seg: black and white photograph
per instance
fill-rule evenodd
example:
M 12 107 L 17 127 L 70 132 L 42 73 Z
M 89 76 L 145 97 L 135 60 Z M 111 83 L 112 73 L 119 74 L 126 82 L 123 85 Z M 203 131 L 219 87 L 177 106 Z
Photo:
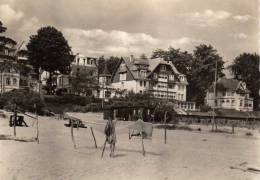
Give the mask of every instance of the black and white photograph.
M 260 180 L 260 0 L 54 0 L 0 0 L 0 180 Z

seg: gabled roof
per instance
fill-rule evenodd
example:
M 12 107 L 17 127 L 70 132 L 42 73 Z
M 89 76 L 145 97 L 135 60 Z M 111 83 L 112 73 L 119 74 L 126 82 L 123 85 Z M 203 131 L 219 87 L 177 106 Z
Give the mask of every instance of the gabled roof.
M 164 60 L 161 58 L 157 58 L 155 59 L 149 59 L 149 68 L 151 72 L 151 73 L 155 70 L 158 65 L 162 64 L 169 65 L 171 66 L 174 73 L 178 75 L 181 74 L 171 62 L 168 62 Z
M 145 63 L 144 64 L 142 60 L 142 65 L 148 65 L 148 72 L 150 72 L 151 73 L 147 75 L 149 76 L 156 68 L 156 67 L 160 65 L 161 64 L 170 65 L 173 71 L 176 75 L 182 75 L 170 61 L 169 63 L 161 58 L 157 58 L 155 59 L 147 59 L 148 64 Z M 127 68 L 130 70 L 131 74 L 134 78 L 134 79 L 138 79 L 139 78 L 134 75 L 136 74 L 132 72 L 137 70 L 136 62 L 137 59 L 139 63 L 140 62 L 141 62 L 140 60 L 135 58 L 129 57 L 124 57 L 123 60 L 125 63 Z
M 218 80 L 217 83 L 217 88 L 222 89 L 226 90 L 224 91 L 229 91 L 234 92 L 238 90 L 241 86 L 243 82 L 235 79 L 233 79 L 222 78 Z M 211 85 L 211 87 L 209 89 L 210 92 L 213 92 L 213 85 Z M 246 89 L 242 89 L 247 93 L 249 93 L 249 91 L 246 87 Z

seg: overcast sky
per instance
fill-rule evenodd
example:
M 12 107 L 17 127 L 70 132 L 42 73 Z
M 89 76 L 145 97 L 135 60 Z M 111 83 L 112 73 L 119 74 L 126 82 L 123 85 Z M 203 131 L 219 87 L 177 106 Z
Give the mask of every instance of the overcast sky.
M 0 0 L 0 19 L 8 29 L 7 34 L 19 42 L 23 40 L 28 41 L 30 35 L 36 34 L 38 28 L 47 25 L 51 25 L 61 30 L 71 46 L 74 53 L 81 53 L 90 56 L 110 55 L 121 56 L 132 54 L 138 56 L 143 53 L 149 55 L 157 48 L 165 49 L 170 46 L 192 52 L 195 46 L 204 43 L 213 45 L 219 52 L 226 62 L 230 62 L 238 55 L 243 52 L 257 52 L 259 39 L 258 16 L 258 0 L 83 0 Z

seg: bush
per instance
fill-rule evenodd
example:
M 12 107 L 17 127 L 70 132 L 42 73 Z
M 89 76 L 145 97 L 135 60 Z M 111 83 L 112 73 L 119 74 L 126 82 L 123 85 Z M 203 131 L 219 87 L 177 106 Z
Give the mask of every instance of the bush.
M 93 101 L 92 97 L 85 97 L 71 94 L 67 94 L 63 96 L 45 96 L 44 99 L 46 103 L 55 104 L 72 104 L 77 105 L 84 106 L 92 102 Z
M 207 105 L 204 105 L 200 107 L 201 112 L 207 112 L 212 111 L 212 108 L 211 107 Z
M 13 110 L 14 104 L 16 104 L 18 108 L 19 109 L 23 111 L 35 112 L 35 107 L 34 105 L 36 104 L 38 114 L 43 112 L 45 107 L 44 102 L 43 102 L 38 94 L 34 92 L 29 90 L 17 89 L 18 90 L 14 90 L 7 92 L 6 92 L 0 95 L 0 108 L 9 110 Z

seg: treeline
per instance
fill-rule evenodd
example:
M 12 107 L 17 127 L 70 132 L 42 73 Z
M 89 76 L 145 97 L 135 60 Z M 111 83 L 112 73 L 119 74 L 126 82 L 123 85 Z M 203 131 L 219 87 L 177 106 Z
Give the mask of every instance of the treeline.
M 202 106 L 204 102 L 206 91 L 212 84 L 214 81 L 215 68 L 217 64 L 217 77 L 220 78 L 224 76 L 224 63 L 223 59 L 215 48 L 210 45 L 202 44 L 195 47 L 192 53 L 170 47 L 166 50 L 158 49 L 153 52 L 151 58 L 154 59 L 159 57 L 172 62 L 180 72 L 186 75 L 189 83 L 187 90 L 187 100 L 196 102 L 197 106 Z M 47 90 L 48 94 L 53 94 L 55 89 L 52 77 L 57 71 L 63 74 L 69 74 L 71 71 L 71 64 L 74 58 L 71 48 L 61 32 L 54 27 L 48 26 L 39 29 L 36 35 L 31 35 L 29 42 L 26 46 L 28 51 L 28 63 L 33 66 L 35 72 L 39 74 L 43 71 L 47 71 L 50 75 L 47 81 Z M 228 67 L 236 79 L 244 81 L 251 92 L 251 95 L 254 99 L 254 110 L 259 109 L 259 90 L 260 84 L 259 59 L 259 55 L 255 54 L 243 53 L 235 58 L 232 65 Z M 97 86 L 97 82 L 93 81 L 89 74 L 83 75 L 88 79 L 80 78 L 83 76 L 75 76 L 79 79 L 74 79 L 74 83 L 75 91 L 79 93 L 79 94 L 89 88 L 93 88 Z M 103 56 L 99 58 L 98 69 L 98 74 L 102 73 L 106 62 L 107 67 L 111 75 L 121 59 L 121 57 L 111 57 L 105 60 Z M 7 40 L 10 40 L 4 36 L 0 36 L 0 50 L 4 48 Z M 5 32 L 7 28 L 3 26 L 2 22 L 0 20 L 0 33 Z M 140 56 L 145 59 L 145 54 Z
M 224 63 L 223 59 L 219 54 L 217 50 L 211 45 L 202 44 L 196 47 L 192 53 L 171 47 L 165 50 L 161 49 L 154 50 L 150 58 L 153 59 L 162 58 L 173 63 L 179 72 L 185 74 L 187 78 L 189 84 L 187 87 L 187 101 L 195 101 L 197 106 L 203 107 L 204 103 L 207 89 L 213 84 L 214 80 L 216 67 L 217 67 L 217 79 L 221 78 L 225 76 L 224 71 Z M 251 93 L 251 97 L 255 98 L 254 99 L 254 110 L 258 110 L 259 106 L 260 71 L 258 70 L 260 59 L 258 54 L 243 53 L 235 58 L 232 65 L 225 67 L 233 74 L 235 79 L 241 80 L 245 82 L 247 86 Z M 122 57 L 116 57 L 112 56 L 106 60 L 108 69 L 111 75 Z M 100 59 L 99 73 L 103 71 L 104 65 L 105 60 L 103 56 Z M 146 57 L 143 53 L 140 57 L 145 59 Z

